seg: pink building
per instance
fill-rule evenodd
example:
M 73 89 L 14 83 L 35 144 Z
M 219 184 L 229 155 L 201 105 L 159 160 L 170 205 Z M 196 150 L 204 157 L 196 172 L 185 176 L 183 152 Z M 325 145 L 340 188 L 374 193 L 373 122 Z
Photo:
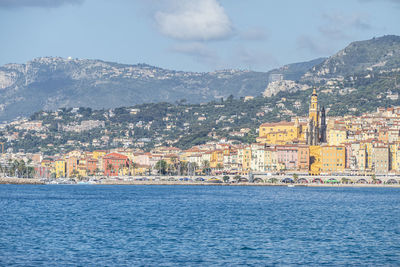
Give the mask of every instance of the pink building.
M 297 170 L 298 166 L 298 148 L 297 146 L 283 145 L 281 146 L 276 146 L 277 155 L 278 163 L 283 164 L 286 168 L 286 170 Z

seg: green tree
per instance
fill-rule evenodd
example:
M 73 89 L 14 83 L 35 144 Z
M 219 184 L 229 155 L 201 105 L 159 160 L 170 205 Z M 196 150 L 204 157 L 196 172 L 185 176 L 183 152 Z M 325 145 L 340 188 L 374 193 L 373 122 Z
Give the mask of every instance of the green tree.
M 211 171 L 210 166 L 210 162 L 208 160 L 204 160 L 202 164 L 203 172 L 204 174 L 209 175 Z
M 133 162 L 131 162 L 130 167 L 130 174 L 133 175 L 135 174 L 135 170 L 137 167 L 137 163 Z
M 373 183 L 376 184 L 377 182 L 376 176 L 374 173 L 371 177 Z
M 224 164 L 218 163 L 216 166 L 216 167 L 218 170 L 222 170 L 224 168 L 223 165 Z
M 241 178 L 241 176 L 240 175 L 236 175 L 235 177 L 234 175 L 234 180 L 237 182 L 239 182 Z
M 228 183 L 230 179 L 230 177 L 226 175 L 224 176 L 223 177 L 223 181 L 226 183 Z
M 278 182 L 278 179 L 276 178 L 271 178 L 269 179 L 270 183 L 273 183 L 274 184 Z
M 107 166 L 107 169 L 112 176 L 113 172 L 113 166 L 110 162 L 109 164 L 107 164 L 106 168 Z
M 294 173 L 296 174 L 293 174 L 293 180 L 296 184 L 297 183 L 299 178 L 298 174 Z
M 159 174 L 164 175 L 167 173 L 167 167 L 168 169 L 167 162 L 165 160 L 161 160 L 156 163 L 155 168 L 158 172 Z
M 77 170 L 75 168 L 71 173 L 71 177 L 74 178 L 78 178 L 79 180 L 79 174 Z

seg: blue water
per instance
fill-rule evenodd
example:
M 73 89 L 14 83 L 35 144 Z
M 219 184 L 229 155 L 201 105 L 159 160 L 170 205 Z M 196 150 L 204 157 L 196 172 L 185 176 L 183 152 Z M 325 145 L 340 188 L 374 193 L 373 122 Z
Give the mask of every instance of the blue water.
M 311 188 L 255 187 L 189 186 L 62 186 L 24 186 L 0 185 L 0 266 L 26 265 L 123 266 L 225 266 L 249 265 L 254 266 L 277 265 L 371 265 L 400 266 L 400 189 L 386 188 Z

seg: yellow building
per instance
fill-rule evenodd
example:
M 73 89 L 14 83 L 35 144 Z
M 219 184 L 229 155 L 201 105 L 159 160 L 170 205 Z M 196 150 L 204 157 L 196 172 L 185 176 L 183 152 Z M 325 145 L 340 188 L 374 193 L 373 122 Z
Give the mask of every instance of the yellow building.
M 151 166 L 147 165 L 143 165 L 138 164 L 134 165 L 134 166 L 132 175 L 147 175 L 149 174 L 151 170 Z
M 259 126 L 259 136 L 256 141 L 263 144 L 271 144 L 282 145 L 294 142 L 300 140 L 304 140 L 304 135 L 303 131 L 302 126 L 296 118 L 296 122 L 287 122 L 269 123 L 265 123 Z
M 92 158 L 97 159 L 104 157 L 107 153 L 107 151 L 103 150 L 96 150 L 92 152 Z
M 322 166 L 321 150 L 321 146 L 311 146 L 309 147 L 310 155 L 310 165 L 309 174 L 312 175 L 320 175 Z
M 66 161 L 62 159 L 59 159 L 55 161 L 54 165 L 54 169 L 56 176 L 56 178 L 65 177 L 66 175 Z
M 329 129 L 328 132 L 328 144 L 331 146 L 338 146 L 342 145 L 348 141 L 347 136 L 348 138 L 346 129 L 342 128 L 338 129 L 333 128 L 335 129 Z
M 129 166 L 124 166 L 123 168 L 119 169 L 118 174 L 120 176 L 126 176 L 130 174 L 130 170 Z
M 241 173 L 244 175 L 248 174 L 250 172 L 251 168 L 251 156 L 252 156 L 251 152 L 251 148 L 250 146 L 246 146 L 239 149 L 238 150 L 238 156 L 239 164 L 241 164 Z
M 224 151 L 222 150 L 215 150 L 211 152 L 210 168 L 214 169 L 218 169 L 219 167 L 223 167 L 224 153 Z
M 79 166 L 77 170 L 78 172 L 78 176 L 81 177 L 86 177 L 87 175 L 87 169 L 85 168 L 83 168 Z
M 265 151 L 265 157 L 264 157 L 266 169 L 269 171 L 277 171 L 278 169 L 278 163 L 277 152 L 275 148 L 266 148 Z
M 340 146 L 322 146 L 321 149 L 321 172 L 329 174 L 334 173 L 343 172 L 345 168 L 346 157 L 345 148 L 346 147 Z

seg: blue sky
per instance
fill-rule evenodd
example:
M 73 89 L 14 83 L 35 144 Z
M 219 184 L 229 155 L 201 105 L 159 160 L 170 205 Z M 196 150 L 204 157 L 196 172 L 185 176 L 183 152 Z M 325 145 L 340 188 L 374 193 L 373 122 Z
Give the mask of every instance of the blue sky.
M 400 35 L 400 0 L 282 0 L 278 1 L 260 0 L 13 0 L 0 0 L 0 65 L 8 63 L 23 63 L 36 57 L 45 56 L 54 56 L 95 59 L 132 64 L 145 63 L 169 69 L 192 71 L 210 71 L 229 68 L 266 71 L 285 64 L 309 60 L 324 56 L 329 56 L 348 45 L 352 41 L 368 39 L 388 34 Z

